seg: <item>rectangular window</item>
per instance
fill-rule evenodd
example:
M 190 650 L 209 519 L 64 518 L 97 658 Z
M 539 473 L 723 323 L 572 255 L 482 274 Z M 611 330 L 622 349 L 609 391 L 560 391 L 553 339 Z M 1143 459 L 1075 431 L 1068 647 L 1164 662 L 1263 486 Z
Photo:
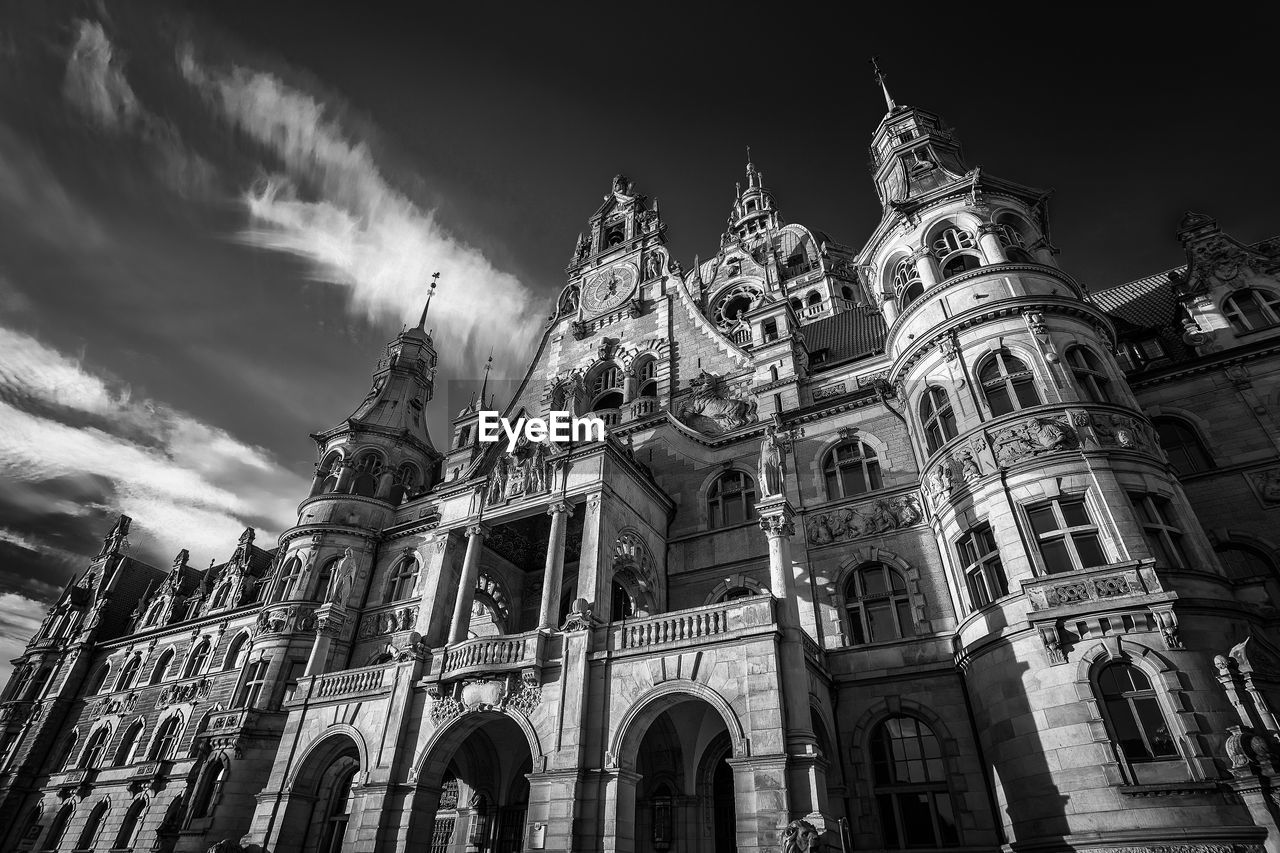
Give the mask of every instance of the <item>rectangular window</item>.
M 982 523 L 972 529 L 957 542 L 957 549 L 968 588 L 971 608 L 978 609 L 1003 596 L 1008 594 L 1008 585 L 992 529 L 988 523 Z
M 1128 496 L 1135 510 L 1139 524 L 1152 554 L 1162 567 L 1185 568 L 1188 563 L 1182 541 L 1182 532 L 1175 522 L 1169 501 L 1163 497 L 1145 493 L 1131 492 Z
M 1027 515 L 1037 540 L 1045 571 L 1052 574 L 1105 565 L 1108 561 L 1100 542 L 1096 525 L 1092 522 L 1083 498 L 1064 495 L 1026 509 Z
M 245 679 L 240 694 L 240 700 L 237 704 L 241 707 L 253 708 L 258 706 L 265 683 L 268 661 L 264 659 L 252 663 L 246 672 Z

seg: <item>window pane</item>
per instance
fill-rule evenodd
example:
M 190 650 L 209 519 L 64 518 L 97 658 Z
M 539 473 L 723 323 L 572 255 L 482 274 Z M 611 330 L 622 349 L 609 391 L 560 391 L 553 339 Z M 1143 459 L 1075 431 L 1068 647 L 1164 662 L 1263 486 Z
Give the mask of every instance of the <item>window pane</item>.
M 880 469 L 878 462 L 868 462 L 867 467 L 867 472 L 869 479 L 869 487 L 873 490 L 877 490 L 883 487 Z
M 1040 402 L 1033 379 L 1028 378 L 1024 379 L 1015 380 L 1013 384 L 1020 408 L 1028 407 L 1038 405 Z
M 826 474 L 826 488 L 828 497 L 832 499 L 838 498 L 842 496 L 839 490 L 838 480 L 834 472 L 830 472 Z
M 1236 296 L 1235 303 L 1238 309 L 1243 316 L 1251 330 L 1265 327 L 1270 324 L 1253 294 L 1253 293 L 1245 291 Z
M 894 807 L 894 795 L 880 793 L 877 797 L 877 803 L 881 818 L 885 844 L 890 848 L 898 848 L 902 846 L 898 829 L 898 821 Z
M 742 497 L 740 493 L 728 496 L 723 499 L 723 508 L 725 523 L 732 524 L 740 522 L 744 520 L 742 501 Z
M 1007 388 L 1002 384 L 986 388 L 986 394 L 988 403 L 993 415 L 998 416 L 1014 411 L 1014 407 L 1010 398 Z
M 1164 720 L 1158 701 L 1152 696 L 1133 699 L 1133 704 L 1155 757 L 1178 757 L 1178 752 L 1174 740 Z
M 1059 503 L 1066 525 L 1072 527 L 1077 526 L 1090 525 L 1091 521 L 1088 514 L 1083 501 L 1079 500 L 1065 501 Z
M 1063 540 L 1059 539 L 1040 543 L 1040 548 L 1047 572 L 1051 574 L 1073 571 L 1075 567 L 1071 561 L 1067 546 Z
M 1050 533 L 1058 529 L 1058 523 L 1050 504 L 1028 509 L 1028 516 L 1034 531 L 1040 535 Z
M 845 496 L 859 494 L 868 491 L 867 482 L 860 464 L 855 463 L 841 468 L 841 478 Z
M 1110 720 L 1116 737 L 1116 744 L 1126 758 L 1133 759 L 1146 759 L 1152 757 L 1148 751 L 1142 738 L 1138 723 L 1127 700 L 1121 699 L 1107 699 L 1105 705 L 1108 719 Z
M 881 566 L 876 565 L 871 568 L 864 569 L 860 572 L 862 595 L 869 596 L 888 593 L 889 589 L 884 570 Z
M 906 846 L 934 846 L 939 842 L 934 827 L 931 793 L 926 792 L 895 794 L 902 818 L 904 839 Z
M 1076 533 L 1072 537 L 1083 568 L 1106 565 L 1108 561 L 1105 554 L 1095 533 Z
M 901 636 L 906 637 L 910 637 L 915 635 L 913 622 L 910 611 L 910 603 L 907 601 L 899 600 L 897 603 L 898 622 L 901 628 Z
M 1003 596 L 1008 594 L 1008 583 L 1000 559 L 995 559 L 987 564 L 987 571 L 993 596 Z
M 851 630 L 851 644 L 856 645 L 864 644 L 867 642 L 863 624 L 863 620 L 860 606 L 850 609 L 849 614 L 849 618 Z
M 897 637 L 894 626 L 894 617 L 888 600 L 869 604 L 865 606 L 871 642 L 876 642 L 893 639 Z
M 926 432 L 927 445 L 929 453 L 933 453 L 942 445 L 944 441 L 938 422 L 934 422 L 927 425 Z

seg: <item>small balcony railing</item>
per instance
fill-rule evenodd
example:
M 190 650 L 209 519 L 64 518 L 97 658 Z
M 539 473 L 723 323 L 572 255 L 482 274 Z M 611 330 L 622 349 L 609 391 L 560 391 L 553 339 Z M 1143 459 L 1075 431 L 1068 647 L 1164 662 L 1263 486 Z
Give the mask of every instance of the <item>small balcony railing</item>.
M 1104 566 L 1075 572 L 1051 575 L 1022 583 L 1022 588 L 1034 611 L 1128 598 L 1164 592 L 1159 578 L 1148 560 L 1124 564 Z
M 474 673 L 493 673 L 519 670 L 537 665 L 543 636 L 537 630 L 520 635 L 475 638 L 445 648 L 441 674 L 442 678 L 451 679 Z
M 754 629 L 772 632 L 775 623 L 771 596 L 762 595 L 614 623 L 609 626 L 610 646 L 612 650 L 619 651 L 665 647 L 719 639 L 727 635 L 736 635 Z
M 659 399 L 651 397 L 639 398 L 632 402 L 631 407 L 632 417 L 639 418 L 654 414 L 659 410 Z
M 329 673 L 316 677 L 310 692 L 310 698 L 314 700 L 325 700 L 348 697 L 353 695 L 380 691 L 383 687 L 387 667 L 384 663 L 375 666 Z
M 742 345 L 748 345 L 752 343 L 752 332 L 748 329 L 738 329 L 730 332 L 729 337 L 735 344 Z

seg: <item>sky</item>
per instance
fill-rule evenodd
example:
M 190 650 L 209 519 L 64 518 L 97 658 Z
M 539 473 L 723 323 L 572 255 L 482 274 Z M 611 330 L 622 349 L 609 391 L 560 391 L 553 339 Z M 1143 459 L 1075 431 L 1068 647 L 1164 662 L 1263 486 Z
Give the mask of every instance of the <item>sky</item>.
M 799 6 L 695 5 L 336 3 L 247 0 L 112 3 L 0 1 L 0 680 L 58 590 L 88 563 L 118 513 L 132 515 L 131 554 L 163 567 L 184 547 L 198 566 L 229 557 L 245 525 L 267 546 L 293 521 L 316 458 L 310 433 L 343 420 L 363 397 L 381 348 L 420 312 L 431 273 L 442 273 L 430 310 L 442 371 L 430 421 L 438 444 L 492 351 L 496 378 L 519 378 L 559 289 L 575 239 L 619 171 L 660 202 L 673 254 L 684 266 L 715 251 L 749 147 L 784 216 L 859 247 L 881 216 L 867 169 L 869 137 L 885 108 L 867 61 L 878 54 L 897 102 L 935 110 L 958 132 L 971 166 L 1055 193 L 1049 209 L 1062 266 L 1096 290 L 1180 264 L 1174 232 L 1185 210 L 1209 212 L 1242 241 L 1280 234 L 1271 107 L 1276 81 L 1267 27 L 1248 6 L 1183 23 L 1173 12 L 1080 5 L 885 6 L 850 19 Z

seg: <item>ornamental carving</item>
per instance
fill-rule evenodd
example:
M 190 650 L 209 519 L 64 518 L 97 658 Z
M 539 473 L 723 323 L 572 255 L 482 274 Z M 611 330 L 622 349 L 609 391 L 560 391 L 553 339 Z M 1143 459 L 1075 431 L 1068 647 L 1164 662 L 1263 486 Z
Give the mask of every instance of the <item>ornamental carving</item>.
M 549 490 L 554 470 L 550 457 L 553 450 L 551 442 L 530 442 L 522 437 L 513 451 L 503 453 L 498 456 L 490 473 L 486 491 L 486 503 L 493 504 L 517 497 L 538 494 Z
M 1074 447 L 1078 444 L 1077 435 L 1067 416 L 1055 417 L 1034 417 L 1013 426 L 997 431 L 993 437 L 996 460 L 1001 467 L 1008 467 L 1025 459 Z
M 704 435 L 718 435 L 738 429 L 757 419 L 755 402 L 737 398 L 718 375 L 703 370 L 689 383 L 693 393 L 681 403 L 677 413 L 678 419 L 687 426 Z
M 541 701 L 541 689 L 536 672 L 527 671 L 519 676 L 501 680 L 487 679 L 465 681 L 456 696 L 433 696 L 430 713 L 433 723 L 439 726 L 460 715 L 474 712 L 515 710 L 528 717 L 534 713 Z
M 813 824 L 805 820 L 801 819 L 790 822 L 782 831 L 780 836 L 782 853 L 817 853 L 821 847 L 821 835 Z
M 177 684 L 165 689 L 157 697 L 155 707 L 159 709 L 174 704 L 192 703 L 207 698 L 210 692 L 211 684 L 208 679 L 199 679 L 201 680 Z
M 366 615 L 362 621 L 358 637 L 362 640 L 395 632 L 412 630 L 416 623 L 418 614 L 418 606 L 412 606 Z
M 1090 853 L 1265 853 L 1265 848 L 1260 844 L 1252 844 L 1233 843 L 1229 844 L 1191 844 L 1153 845 L 1099 848 L 1090 848 Z
M 1247 477 L 1263 503 L 1269 505 L 1280 505 L 1280 467 L 1247 473 Z
M 922 519 L 922 512 L 916 495 L 907 495 L 899 497 L 883 499 L 856 507 L 846 507 L 815 515 L 807 520 L 807 530 L 810 541 L 818 545 L 823 545 L 838 541 L 846 541 L 889 532 L 916 524 Z

